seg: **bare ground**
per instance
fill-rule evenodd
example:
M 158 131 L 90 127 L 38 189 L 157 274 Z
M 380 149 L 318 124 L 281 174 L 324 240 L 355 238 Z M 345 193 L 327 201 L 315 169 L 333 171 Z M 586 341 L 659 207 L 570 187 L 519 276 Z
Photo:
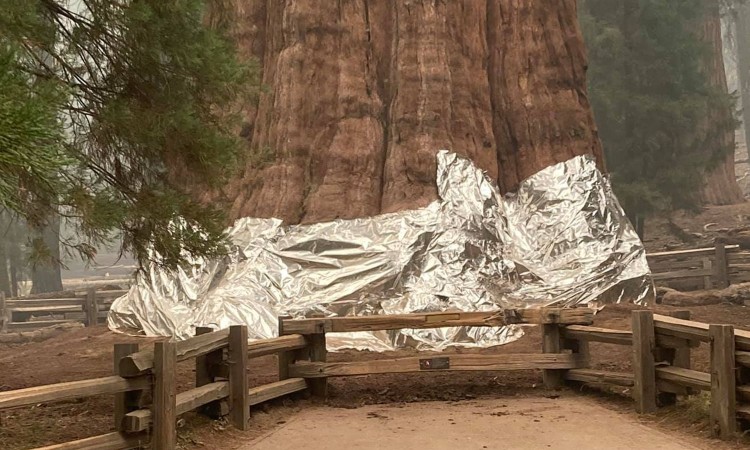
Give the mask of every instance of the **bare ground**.
M 307 408 L 287 422 L 246 445 L 241 449 L 268 450 L 298 449 L 315 450 L 356 448 L 363 450 L 375 450 L 388 448 L 450 450 L 459 449 L 536 449 L 553 448 L 561 450 L 627 450 L 635 448 L 646 448 L 656 450 L 690 450 L 707 449 L 711 444 L 701 439 L 664 431 L 641 424 L 631 416 L 614 411 L 589 398 L 567 393 L 560 396 L 506 398 L 469 400 L 458 402 L 428 402 L 366 406 L 353 411 L 322 407 Z
M 671 227 L 666 217 L 647 219 L 645 226 L 644 244 L 648 252 L 656 252 L 668 250 L 708 247 L 714 246 L 714 238 L 725 235 L 731 230 L 746 230 L 750 221 L 750 201 L 739 205 L 714 206 L 702 209 L 696 213 L 684 212 L 673 213 L 671 219 L 678 229 Z
M 470 402 L 478 399 L 523 398 L 543 397 L 551 394 L 540 387 L 541 375 L 539 371 L 516 371 L 512 372 L 461 372 L 416 374 L 397 374 L 331 379 L 328 403 L 333 408 L 353 409 L 369 405 L 426 402 Z M 0 347 L 0 391 L 108 375 L 112 370 L 111 350 L 114 343 L 132 341 L 147 345 L 147 340 L 116 335 L 101 327 L 76 330 L 44 342 Z M 21 449 L 78 439 L 112 430 L 112 397 L 98 397 L 0 412 L 0 441 L 2 448 Z M 309 399 L 279 400 L 253 410 L 252 430 L 242 433 L 220 421 L 211 421 L 193 414 L 186 414 L 180 424 L 180 445 L 184 448 L 235 448 L 290 420 L 297 412 L 313 404 Z M 676 408 L 663 408 L 651 423 L 664 429 L 681 432 L 694 437 L 708 438 L 705 400 L 698 398 Z M 730 323 L 746 329 L 750 328 L 750 308 L 734 305 L 714 305 L 691 308 L 695 320 L 713 323 Z M 630 371 L 630 348 L 604 344 L 592 344 L 593 367 L 619 371 Z M 542 341 L 537 329 L 532 327 L 523 339 L 504 346 L 478 350 L 453 349 L 449 352 L 507 353 L 538 352 Z M 582 392 L 598 402 L 635 418 L 627 390 L 612 389 L 604 391 L 587 390 Z M 607 308 L 596 317 L 596 326 L 629 329 L 629 306 L 615 306 Z M 276 381 L 276 358 L 266 357 L 255 360 L 249 376 L 251 386 Z M 413 351 L 405 350 L 386 354 L 366 352 L 346 352 L 329 355 L 331 360 L 359 360 L 412 355 Z M 180 363 L 178 370 L 178 389 L 187 389 L 193 384 L 194 370 L 190 363 Z M 703 346 L 693 351 L 694 367 L 704 371 L 708 365 L 707 349 Z M 733 448 L 735 445 L 711 443 L 715 448 Z

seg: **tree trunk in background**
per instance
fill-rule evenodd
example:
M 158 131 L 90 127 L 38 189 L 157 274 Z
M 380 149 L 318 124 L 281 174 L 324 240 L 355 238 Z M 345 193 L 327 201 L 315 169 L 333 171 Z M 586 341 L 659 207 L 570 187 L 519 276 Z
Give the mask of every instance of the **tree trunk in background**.
M 32 268 L 32 286 L 31 293 L 36 294 L 63 291 L 63 286 L 61 276 L 61 269 L 59 263 L 41 263 Z M 45 245 L 49 250 L 51 259 L 55 261 L 60 261 L 60 244 L 59 240 L 60 228 L 60 221 L 58 217 L 52 221 L 49 226 L 45 228 L 41 236 Z
M 703 203 L 713 205 L 724 205 L 741 203 L 745 200 L 736 178 L 734 163 L 735 134 L 731 127 L 716 125 L 732 119 L 732 111 L 727 108 L 719 110 L 714 110 L 707 119 L 705 132 L 707 151 L 714 151 L 718 148 L 729 149 L 719 164 L 706 175 L 706 183 L 702 193 Z M 728 92 L 725 69 L 723 59 L 723 49 L 721 29 L 721 19 L 719 5 L 710 6 L 710 13 L 704 23 L 702 37 L 710 46 L 711 50 L 704 65 L 710 84 L 724 93 Z M 717 129 L 726 130 L 717 133 Z
M 28 237 L 25 232 L 27 226 L 20 224 L 7 210 L 0 212 L 0 289 L 9 297 L 14 297 L 18 296 L 18 271 L 24 266 L 25 261 L 22 255 L 22 246 L 25 244 Z
M 5 254 L 4 249 L 0 246 L 0 291 L 4 293 L 6 297 L 14 297 L 14 289 L 12 289 L 11 282 L 8 269 L 7 258 Z
M 622 33 L 623 43 L 629 54 L 634 54 L 636 44 L 635 40 L 639 24 L 640 0 L 623 0 Z M 633 62 L 630 58 L 623 58 L 623 63 L 621 69 L 624 76 L 624 87 L 630 91 L 634 91 L 632 84 L 635 80 Z M 645 225 L 646 217 L 636 212 L 628 211 L 628 218 L 635 229 L 637 234 L 641 240 L 645 239 Z M 635 126 L 631 111 L 626 110 L 623 114 L 623 126 L 626 131 L 626 135 L 631 136 L 635 134 Z M 647 164 L 646 158 L 641 165 Z
M 263 83 L 267 88 L 256 107 L 248 109 L 242 135 L 247 137 L 248 167 L 228 187 L 226 193 L 233 202 L 230 216 L 278 217 L 292 223 L 351 218 L 423 206 L 435 199 L 435 152 L 445 148 L 467 156 L 497 180 L 503 192 L 517 189 L 519 181 L 548 166 L 584 154 L 593 155 L 604 169 L 602 151 L 586 93 L 584 44 L 577 22 L 575 0 L 493 0 L 465 2 L 352 0 L 310 2 L 298 0 L 236 0 L 234 37 L 245 56 L 257 58 L 261 62 Z M 269 151 L 273 153 L 272 161 L 257 167 Z
M 742 120 L 744 125 L 746 148 L 747 151 L 746 156 L 750 160 L 750 3 L 736 5 L 735 28 L 735 40 L 737 60 L 737 69 L 738 73 L 742 106 Z
M 17 240 L 11 245 L 6 246 L 8 270 L 10 277 L 10 284 L 11 296 L 15 297 L 19 296 L 19 275 L 25 265 L 25 261 L 22 255 L 21 247 L 22 243 L 20 236 L 16 236 Z

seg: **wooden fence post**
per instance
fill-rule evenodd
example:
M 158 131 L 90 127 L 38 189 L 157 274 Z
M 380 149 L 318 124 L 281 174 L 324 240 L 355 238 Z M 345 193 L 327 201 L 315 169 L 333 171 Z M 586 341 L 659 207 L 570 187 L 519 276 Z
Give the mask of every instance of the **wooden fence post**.
M 690 342 L 686 340 L 685 346 L 677 348 L 657 347 L 655 354 L 655 362 L 665 362 L 672 366 L 681 368 L 690 369 L 691 365 L 691 351 Z M 674 405 L 677 401 L 677 395 L 689 395 L 693 391 L 688 387 L 663 382 L 657 383 L 657 387 L 666 391 L 659 391 L 657 395 L 657 402 L 659 406 Z M 679 310 L 666 313 L 671 317 L 687 320 L 690 320 L 690 311 L 686 310 Z
M 7 313 L 6 302 L 6 297 L 4 292 L 0 292 L 0 332 L 4 333 L 7 332 L 8 325 L 10 321 L 11 314 Z
M 175 381 L 176 369 L 176 347 L 174 342 L 157 342 L 154 347 L 154 385 L 152 410 L 153 428 L 152 447 L 156 450 L 170 450 L 176 448 L 176 385 Z
M 248 390 L 248 380 L 247 376 L 248 356 L 247 346 L 248 342 L 248 334 L 246 326 L 230 326 L 228 361 L 229 365 L 230 403 L 230 417 L 233 424 L 238 430 L 247 430 L 250 413 Z
M 586 340 L 562 338 L 562 343 L 563 349 L 570 350 L 572 354 L 577 355 L 583 360 L 585 361 L 585 367 L 589 367 L 590 353 L 589 341 Z M 566 384 L 572 387 L 580 388 L 584 384 L 577 381 L 566 380 Z M 566 377 L 564 373 L 562 377 Z
M 731 284 L 728 275 L 728 262 L 726 248 L 724 242 L 715 242 L 715 266 L 714 270 L 717 280 L 718 288 L 726 288 Z
M 278 377 L 279 381 L 289 379 L 289 365 L 295 361 L 295 351 L 283 351 L 278 353 L 278 371 L 279 375 Z M 280 316 L 278 319 L 278 336 L 285 336 L 283 322 L 284 321 L 292 318 L 289 316 Z
M 560 353 L 562 349 L 562 343 L 560 326 L 557 324 L 542 324 L 542 341 L 543 353 Z M 543 369 L 543 382 L 546 389 L 558 389 L 562 387 L 564 383 L 564 370 L 552 369 Z
M 655 331 L 653 321 L 653 313 L 649 311 L 632 311 L 633 353 L 634 385 L 634 395 L 637 413 L 654 413 L 657 409 L 656 400 L 656 382 L 654 352 L 655 348 Z
M 708 274 L 703 277 L 704 287 L 705 291 L 713 288 L 713 284 L 712 275 L 717 272 L 713 270 L 713 265 L 710 258 L 706 257 L 702 259 L 702 264 L 703 268 Z
M 745 366 L 742 362 L 738 361 L 737 354 L 735 352 L 736 376 L 736 383 L 738 387 L 741 387 L 750 384 L 750 367 Z M 748 409 L 746 404 L 737 405 L 738 420 L 737 427 L 737 431 L 745 434 L 750 433 L 750 417 L 746 414 L 740 413 L 740 410 L 746 410 Z M 736 402 L 737 404 L 743 400 L 742 396 L 738 396 Z
M 730 325 L 709 325 L 711 372 L 711 397 L 710 418 L 713 431 L 715 435 L 725 439 L 731 438 L 737 430 L 736 407 L 736 388 L 734 328 Z
M 292 356 L 288 356 L 294 360 L 307 360 L 315 362 L 326 362 L 327 358 L 326 339 L 324 327 L 322 327 L 314 333 L 305 335 L 306 347 L 295 351 Z M 308 387 L 312 396 L 324 399 L 327 397 L 327 377 L 321 377 L 319 378 L 310 378 L 306 379 Z M 283 325 L 283 321 L 291 318 L 289 317 L 279 317 L 279 323 L 280 327 L 279 330 L 280 336 L 286 334 Z M 280 375 L 288 376 L 288 368 L 285 372 L 280 369 Z M 315 315 L 311 317 L 322 317 L 322 315 Z
M 219 349 L 204 355 L 196 357 L 195 366 L 195 384 L 197 388 L 214 382 L 217 375 L 217 371 L 224 362 L 224 349 Z M 222 399 L 207 404 L 198 409 L 201 413 L 212 418 L 219 418 L 229 413 L 229 406 L 226 399 Z M 213 329 L 209 327 L 196 327 L 196 336 L 213 332 Z
M 115 394 L 114 407 L 115 429 L 119 431 L 123 430 L 123 421 L 126 414 L 138 408 L 142 391 L 132 391 L 130 392 L 123 392 Z M 115 344 L 113 352 L 114 374 L 120 375 L 119 363 L 122 358 L 139 351 L 139 345 L 134 343 L 129 343 L 125 344 Z
M 195 384 L 197 388 L 213 382 L 213 378 L 208 361 L 208 356 L 212 354 L 210 352 L 209 354 L 196 357 L 195 366 Z M 213 331 L 210 327 L 196 327 L 196 331 L 195 335 L 197 336 L 209 333 Z
M 95 288 L 89 288 L 86 293 L 85 307 L 86 313 L 86 327 L 96 326 L 98 322 L 98 308 Z
M 673 363 L 675 367 L 690 369 L 692 365 L 691 362 L 691 348 L 688 344 L 688 346 L 676 349 L 675 348 L 675 353 Z M 691 319 L 691 312 L 688 310 L 677 310 L 669 313 L 670 316 L 678 319 L 689 320 Z
M 307 340 L 309 348 L 310 361 L 317 362 L 326 362 L 327 357 L 326 340 L 325 332 L 322 332 L 305 336 Z M 327 377 L 308 379 L 308 385 L 313 396 L 323 399 L 327 397 Z

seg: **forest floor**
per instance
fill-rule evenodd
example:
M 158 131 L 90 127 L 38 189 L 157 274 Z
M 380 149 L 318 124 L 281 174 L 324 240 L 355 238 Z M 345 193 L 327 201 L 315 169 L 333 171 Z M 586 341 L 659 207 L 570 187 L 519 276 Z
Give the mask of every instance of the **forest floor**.
M 705 208 L 695 213 L 681 212 L 673 214 L 670 218 L 664 217 L 659 217 L 647 220 L 645 224 L 645 236 L 644 241 L 647 251 L 654 252 L 693 248 L 712 247 L 716 237 L 734 233 L 750 235 L 750 201 L 739 205 L 716 206 Z
M 470 406 L 472 402 L 505 399 L 544 399 L 573 396 L 573 391 L 552 392 L 542 389 L 540 371 L 516 371 L 512 372 L 458 372 L 418 374 L 397 374 L 331 379 L 326 407 L 352 409 L 375 405 L 394 406 L 435 402 Z M 74 330 L 42 342 L 0 346 L 0 391 L 105 376 L 112 373 L 112 348 L 115 343 L 132 342 L 148 345 L 150 340 L 111 333 L 104 326 Z M 102 396 L 0 411 L 0 446 L 4 449 L 25 449 L 87 437 L 113 430 L 112 396 Z M 213 421 L 192 413 L 185 414 L 179 422 L 180 448 L 240 448 L 287 423 L 303 409 L 319 405 L 311 399 L 299 398 L 274 400 L 252 411 L 251 430 L 239 433 L 224 421 Z M 747 442 L 723 443 L 709 439 L 706 397 L 693 397 L 684 404 L 660 409 L 654 417 L 640 418 L 634 414 L 628 389 L 581 390 L 590 400 L 627 416 L 627 420 L 640 421 L 665 432 L 701 440 L 700 448 L 738 448 Z M 683 232 L 678 238 L 666 219 L 654 219 L 646 223 L 646 246 L 651 252 L 669 249 L 711 246 L 717 230 L 740 229 L 750 222 L 750 203 L 744 205 L 712 208 L 695 215 L 676 215 L 672 220 Z M 740 328 L 750 329 L 750 308 L 737 305 L 722 304 L 690 308 L 694 319 L 704 322 L 732 324 Z M 629 347 L 593 343 L 591 347 L 592 368 L 626 372 L 630 370 L 631 352 Z M 485 349 L 451 349 L 448 353 L 516 353 L 537 352 L 542 348 L 539 330 L 530 326 L 523 338 L 507 345 Z M 630 323 L 630 306 L 612 306 L 604 309 L 595 319 L 596 326 L 628 330 Z M 278 367 L 274 356 L 255 359 L 249 378 L 251 387 L 276 381 Z M 414 351 L 402 350 L 383 354 L 351 351 L 330 354 L 331 361 L 352 360 L 356 361 L 414 355 Z M 194 366 L 186 362 L 178 365 L 178 390 L 186 390 L 194 385 Z M 706 371 L 708 365 L 708 352 L 705 344 L 693 351 L 694 369 Z M 671 307 L 659 306 L 656 311 L 668 311 Z M 694 239 L 685 241 L 685 236 L 694 234 Z

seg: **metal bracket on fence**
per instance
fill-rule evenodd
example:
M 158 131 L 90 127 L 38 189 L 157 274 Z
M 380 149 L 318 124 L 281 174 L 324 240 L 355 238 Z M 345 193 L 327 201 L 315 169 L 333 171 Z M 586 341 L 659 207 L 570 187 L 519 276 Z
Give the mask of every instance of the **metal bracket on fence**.
M 516 324 L 523 323 L 523 319 L 521 315 L 518 310 L 514 309 L 505 309 L 503 313 L 505 324 Z
M 450 368 L 450 357 L 436 357 L 432 358 L 420 359 L 419 362 L 420 370 L 445 370 Z

